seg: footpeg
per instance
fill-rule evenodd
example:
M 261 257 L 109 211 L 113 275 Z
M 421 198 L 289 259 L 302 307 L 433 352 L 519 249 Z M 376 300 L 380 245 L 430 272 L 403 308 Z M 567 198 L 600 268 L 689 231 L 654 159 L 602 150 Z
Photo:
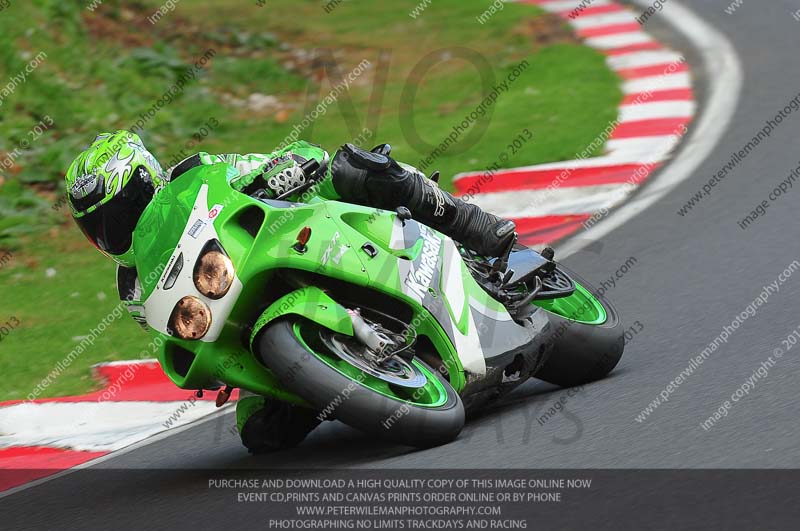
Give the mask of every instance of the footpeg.
M 508 267 L 508 261 L 514 246 L 519 236 L 515 233 L 502 255 L 496 259 L 492 265 L 492 273 L 498 275 L 501 273 L 506 271 Z M 513 222 L 509 222 L 512 228 L 516 228 Z M 504 235 L 509 233 L 506 232 Z
M 547 274 L 552 273 L 555 269 L 556 265 L 554 259 L 555 252 L 552 247 L 547 246 L 542 249 L 540 253 L 542 257 L 546 259 L 548 263 L 541 267 L 541 271 Z
M 531 315 L 536 308 L 532 303 L 541 290 L 543 285 L 541 278 L 537 277 L 534 277 L 534 287 L 529 294 L 515 304 L 514 309 L 514 315 L 517 320 L 522 320 Z

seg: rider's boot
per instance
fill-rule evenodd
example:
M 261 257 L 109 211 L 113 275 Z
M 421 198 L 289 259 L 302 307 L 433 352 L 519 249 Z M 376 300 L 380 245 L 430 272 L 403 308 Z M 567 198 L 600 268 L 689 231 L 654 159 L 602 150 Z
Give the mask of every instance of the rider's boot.
M 390 210 L 403 206 L 408 208 L 416 220 L 440 231 L 480 254 L 487 257 L 502 256 L 513 240 L 516 226 L 512 221 L 495 216 L 440 189 L 436 183 L 411 166 L 399 163 L 390 157 L 381 153 L 368 152 L 350 144 L 345 144 L 336 154 L 331 163 L 331 173 L 334 187 L 344 201 Z
M 252 453 L 257 454 L 277 451 L 290 448 L 298 444 L 315 428 L 321 423 L 313 410 L 260 396 L 255 396 L 242 391 L 242 395 L 237 403 L 236 409 L 238 430 L 243 444 Z

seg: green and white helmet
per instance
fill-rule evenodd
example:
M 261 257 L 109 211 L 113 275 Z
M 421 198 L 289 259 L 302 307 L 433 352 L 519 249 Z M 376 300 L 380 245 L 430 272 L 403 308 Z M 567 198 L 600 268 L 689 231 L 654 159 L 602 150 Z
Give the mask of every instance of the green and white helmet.
M 121 265 L 130 267 L 134 265 L 132 242 L 133 233 L 140 216 L 157 191 L 166 184 L 166 176 L 156 158 L 146 149 L 138 135 L 123 130 L 112 133 L 103 133 L 97 136 L 89 148 L 84 151 L 73 161 L 66 174 L 66 193 L 73 217 L 88 239 L 102 252 Z

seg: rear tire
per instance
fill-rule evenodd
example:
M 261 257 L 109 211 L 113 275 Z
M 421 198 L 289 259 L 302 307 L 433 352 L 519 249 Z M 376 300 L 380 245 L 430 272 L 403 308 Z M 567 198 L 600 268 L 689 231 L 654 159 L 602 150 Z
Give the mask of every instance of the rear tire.
M 369 376 L 359 381 L 345 375 L 321 359 L 318 346 L 310 347 L 312 338 L 298 337 L 300 329 L 297 325 L 304 323 L 318 329 L 318 325 L 301 318 L 284 318 L 269 324 L 254 341 L 254 355 L 274 373 L 284 387 L 303 398 L 319 412 L 322 420 L 336 419 L 364 432 L 401 444 L 422 448 L 436 446 L 452 441 L 458 436 L 465 422 L 464 407 L 458 394 L 442 376 L 418 359 L 413 360 L 417 367 L 426 370 L 429 378 L 436 378 L 439 385 L 431 384 L 442 392 L 436 406 L 424 406 L 382 394 L 364 384 Z
M 554 346 L 548 359 L 534 377 L 562 387 L 571 387 L 595 381 L 605 377 L 615 368 L 622 356 L 624 348 L 624 332 L 623 325 L 614 306 L 594 288 L 574 273 L 559 265 L 574 281 L 584 287 L 603 307 L 607 316 L 605 322 L 598 324 L 587 324 L 548 311 L 548 315 L 554 331 Z

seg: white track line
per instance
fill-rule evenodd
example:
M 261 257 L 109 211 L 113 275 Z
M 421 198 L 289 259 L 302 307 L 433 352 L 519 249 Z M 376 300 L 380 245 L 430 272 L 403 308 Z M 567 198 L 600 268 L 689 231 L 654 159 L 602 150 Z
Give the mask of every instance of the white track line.
M 624 94 L 632 94 L 662 90 L 691 88 L 691 80 L 688 72 L 679 72 L 677 73 L 660 75 L 637 78 L 624 82 L 622 87 Z
M 158 360 L 154 358 L 147 359 L 121 360 L 115 361 L 103 362 L 94 364 L 92 367 L 115 366 L 119 366 L 136 365 L 140 364 L 145 365 L 159 364 Z
M 500 178 L 504 175 L 530 171 L 563 170 L 586 168 L 603 168 L 611 166 L 638 164 L 650 164 L 662 161 L 668 152 L 668 147 L 675 147 L 672 143 L 663 146 L 663 148 L 656 147 L 655 141 L 659 139 L 669 139 L 669 136 L 654 136 L 650 137 L 637 137 L 629 139 L 609 140 L 607 146 L 609 153 L 603 156 L 539 164 L 535 165 L 504 169 L 494 178 Z M 467 177 L 483 176 L 484 171 L 471 171 L 458 174 L 453 178 L 454 182 Z M 649 140 L 654 142 L 648 150 L 640 147 Z M 638 146 L 626 148 L 628 146 L 634 146 L 633 141 L 642 142 Z M 621 147 L 611 149 L 612 145 Z M 612 142 L 619 142 L 619 144 L 609 144 Z M 631 142 L 631 144 L 623 144 L 623 142 Z
M 632 12 L 628 11 L 622 11 L 618 12 L 591 16 L 581 16 L 570 21 L 573 26 L 578 29 L 583 29 L 630 23 L 636 23 L 636 19 Z
M 620 106 L 618 119 L 621 123 L 635 121 L 653 119 L 691 117 L 695 114 L 696 104 L 694 101 L 660 101 Z
M 641 31 L 631 31 L 633 32 L 619 33 L 596 37 L 592 37 L 585 39 L 585 43 L 591 47 L 606 50 L 614 49 L 632 45 L 654 42 L 654 40 L 647 34 Z
M 556 0 L 535 5 L 549 11 L 554 11 L 558 12 L 563 11 L 570 11 L 578 7 L 583 1 L 584 5 L 589 4 L 592 6 L 602 6 L 607 5 L 611 2 L 608 0 Z
M 619 70 L 659 65 L 667 65 L 680 62 L 683 57 L 681 54 L 670 50 L 659 50 L 657 51 L 645 51 L 633 52 L 615 56 L 611 56 L 607 58 L 607 62 L 612 69 Z
M 0 499 L 37 486 L 73 473 L 79 470 L 87 469 L 136 450 L 206 423 L 216 419 L 223 415 L 230 413 L 235 406 L 230 403 L 223 406 L 211 414 L 176 428 L 165 431 L 116 451 L 68 469 L 65 469 L 52 475 L 20 485 L 2 492 L 0 492 Z
M 612 184 L 608 185 L 573 187 L 564 186 L 550 189 L 518 190 L 477 194 L 472 201 L 485 210 L 507 218 L 539 217 L 553 215 L 592 214 L 602 209 L 611 207 L 625 197 L 632 187 L 624 184 Z
M 660 136 L 640 137 L 620 139 L 614 139 L 607 141 L 606 148 L 614 157 L 639 161 L 650 161 L 652 162 L 664 160 L 671 151 L 680 143 L 681 139 L 679 135 Z
M 120 402 L 107 401 L 22 403 L 0 409 L 0 449 L 15 446 L 42 446 L 80 451 L 115 451 L 160 432 L 191 422 L 211 413 L 217 408 L 214 402 L 196 399 L 188 400 L 190 395 L 187 390 L 187 401 L 152 402 L 142 401 Z M 163 426 L 172 416 L 174 422 L 168 427 Z
M 661 16 L 688 39 L 700 53 L 708 82 L 708 101 L 701 115 L 693 124 L 692 131 L 683 148 L 670 165 L 653 178 L 648 179 L 645 185 L 633 198 L 613 212 L 605 219 L 584 232 L 580 232 L 559 246 L 558 256 L 566 257 L 597 241 L 631 220 L 664 197 L 684 181 L 692 177 L 697 169 L 716 147 L 726 130 L 736 110 L 743 82 L 742 68 L 734 48 L 727 38 L 689 9 L 672 0 L 669 8 L 662 11 Z M 632 0 L 644 9 L 651 5 L 650 0 Z

